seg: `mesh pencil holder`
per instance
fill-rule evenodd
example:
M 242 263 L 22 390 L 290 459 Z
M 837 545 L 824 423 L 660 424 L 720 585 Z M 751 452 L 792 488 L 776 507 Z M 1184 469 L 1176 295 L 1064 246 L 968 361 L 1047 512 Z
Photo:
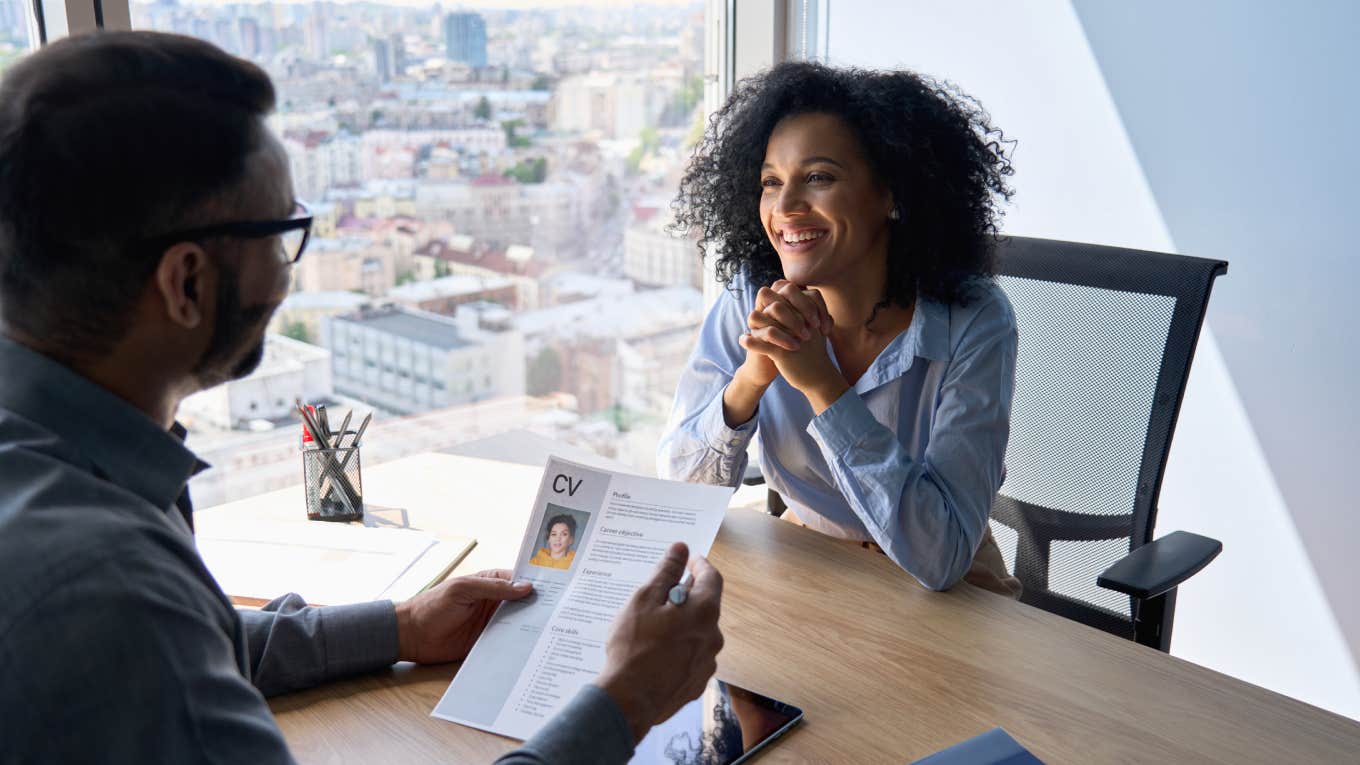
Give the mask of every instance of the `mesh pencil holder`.
M 355 447 L 326 449 L 316 448 L 302 450 L 307 517 L 311 520 L 344 521 L 363 520 L 363 497 L 359 449 Z

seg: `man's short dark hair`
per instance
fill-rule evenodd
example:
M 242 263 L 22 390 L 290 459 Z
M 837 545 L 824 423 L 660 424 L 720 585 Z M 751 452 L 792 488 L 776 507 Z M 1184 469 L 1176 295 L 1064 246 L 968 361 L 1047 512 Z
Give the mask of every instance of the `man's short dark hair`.
M 114 32 L 64 39 L 30 55 L 9 69 L 0 83 L 0 321 L 46 346 L 74 355 L 104 351 L 126 331 L 132 309 L 162 255 L 134 245 L 145 238 L 219 220 L 235 211 L 213 209 L 245 177 L 247 157 L 260 146 L 264 136 L 262 117 L 272 110 L 276 95 L 268 77 L 259 67 L 194 38 L 149 32 Z

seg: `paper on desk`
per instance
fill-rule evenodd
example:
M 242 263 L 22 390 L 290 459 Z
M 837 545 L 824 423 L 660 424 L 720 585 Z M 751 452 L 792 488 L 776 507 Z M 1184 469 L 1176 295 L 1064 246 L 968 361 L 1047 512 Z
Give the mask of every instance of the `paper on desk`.
M 722 522 L 732 488 L 673 482 L 600 470 L 553 457 L 548 462 L 515 565 L 515 578 L 534 582 L 535 593 L 523 601 L 502 604 L 431 715 L 476 728 L 523 739 L 532 735 L 604 667 L 604 644 L 614 618 L 641 584 L 649 579 L 657 563 L 671 543 L 683 540 L 695 555 L 706 555 Z M 555 558 L 549 538 L 555 528 L 576 526 L 569 551 Z
M 199 517 L 195 537 L 200 554 L 221 588 L 239 604 L 260 605 L 280 595 L 294 591 L 313 605 L 338 605 L 384 599 L 404 600 L 443 578 L 473 547 L 476 541 L 466 538 L 443 540 L 419 531 L 305 521 L 291 523 Z

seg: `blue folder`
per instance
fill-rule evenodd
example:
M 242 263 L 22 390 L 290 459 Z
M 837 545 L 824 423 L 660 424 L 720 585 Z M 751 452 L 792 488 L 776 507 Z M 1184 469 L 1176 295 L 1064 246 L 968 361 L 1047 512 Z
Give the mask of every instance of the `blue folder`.
M 1002 728 L 997 728 L 960 743 L 913 763 L 912 765 L 1044 765 L 1041 761 L 1022 746 Z

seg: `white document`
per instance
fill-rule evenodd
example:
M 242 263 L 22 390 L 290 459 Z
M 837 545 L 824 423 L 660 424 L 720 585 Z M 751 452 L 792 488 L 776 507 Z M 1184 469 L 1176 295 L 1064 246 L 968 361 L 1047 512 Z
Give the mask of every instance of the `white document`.
M 404 600 L 443 578 L 476 543 L 466 538 L 442 540 L 415 530 L 375 528 L 313 521 L 277 522 L 232 519 L 218 514 L 200 514 L 197 518 L 196 545 L 203 560 L 221 587 L 239 605 L 261 605 L 280 595 L 295 591 L 313 605 L 338 605 L 383 599 Z
M 721 524 L 732 493 L 732 488 L 675 482 L 598 470 L 554 457 L 549 460 L 514 569 L 514 578 L 533 582 L 536 592 L 524 600 L 502 604 L 432 713 L 436 717 L 518 739 L 528 738 L 602 671 L 605 659 L 604 647 L 613 620 L 640 586 L 649 580 L 658 561 L 673 542 L 684 541 L 694 555 L 707 555 Z

